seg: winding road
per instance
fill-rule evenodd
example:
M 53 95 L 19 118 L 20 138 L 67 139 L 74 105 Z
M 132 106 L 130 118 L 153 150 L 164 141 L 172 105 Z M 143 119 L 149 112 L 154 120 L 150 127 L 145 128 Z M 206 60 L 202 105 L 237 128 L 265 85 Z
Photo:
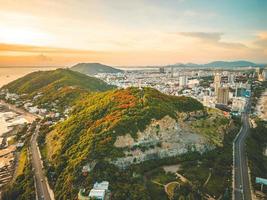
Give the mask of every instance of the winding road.
M 247 136 L 248 136 L 250 127 L 249 122 L 249 118 L 248 111 L 250 106 L 249 102 L 246 107 L 245 112 L 243 112 L 241 117 L 242 125 L 241 129 L 240 130 L 233 143 L 233 200 L 251 200 L 251 192 L 249 176 L 248 169 L 248 165 L 246 153 L 245 148 L 245 143 Z
M 40 125 L 37 123 L 36 127 L 31 139 L 29 148 L 31 157 L 31 161 L 33 169 L 34 174 L 34 178 L 36 195 L 36 199 L 39 200 L 54 200 L 54 196 L 53 192 L 49 187 L 49 185 L 47 179 L 43 170 L 43 167 L 41 157 L 37 143 L 37 139 L 39 131 Z M 20 114 L 30 123 L 31 123 L 36 120 L 39 116 L 35 115 L 13 105 L 6 102 L 0 99 L 0 103 L 6 106 L 11 110 Z
M 43 171 L 43 167 L 42 162 L 37 144 L 37 139 L 40 126 L 37 124 L 35 131 L 31 139 L 30 145 L 31 159 L 32 164 L 34 173 L 35 184 L 36 190 L 36 195 L 38 200 L 52 200 L 50 197 L 49 188 L 46 177 Z

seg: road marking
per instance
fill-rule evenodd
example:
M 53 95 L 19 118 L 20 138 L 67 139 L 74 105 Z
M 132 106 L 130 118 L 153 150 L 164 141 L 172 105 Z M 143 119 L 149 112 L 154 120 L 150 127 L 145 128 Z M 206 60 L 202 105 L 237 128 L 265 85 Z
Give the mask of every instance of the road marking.
M 243 114 L 241 117 L 242 125 L 240 130 L 234 139 L 233 144 L 233 198 L 231 199 L 235 200 L 236 198 L 236 193 L 235 191 L 241 192 L 242 199 L 245 200 L 244 193 L 244 185 L 243 172 L 242 157 L 242 153 L 243 141 L 244 143 L 248 132 L 247 121 L 248 120 L 247 117 L 246 112 L 244 116 Z M 239 156 L 239 165 L 241 166 L 236 166 L 236 162 L 238 158 Z M 239 175 L 240 177 L 241 184 L 239 185 L 237 180 L 238 180 Z M 235 149 L 237 147 L 238 152 L 237 153 L 239 154 L 236 154 Z M 241 185 L 242 189 L 239 189 L 235 187 L 240 187 Z

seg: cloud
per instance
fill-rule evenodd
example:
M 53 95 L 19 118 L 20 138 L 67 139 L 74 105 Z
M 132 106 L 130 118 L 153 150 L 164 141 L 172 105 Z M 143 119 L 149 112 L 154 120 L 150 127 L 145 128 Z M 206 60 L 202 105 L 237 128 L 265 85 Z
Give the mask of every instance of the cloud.
M 66 54 L 90 54 L 101 53 L 97 51 L 84 50 L 70 49 L 66 48 L 48 47 L 38 46 L 28 45 L 12 44 L 0 43 L 0 52 L 14 52 L 33 53 L 47 53 Z
M 46 62 L 48 61 L 52 61 L 54 60 L 50 57 L 43 54 L 39 54 L 41 55 L 36 56 L 38 60 Z
M 232 42 L 228 42 L 222 41 L 222 36 L 224 35 L 223 33 L 213 32 L 180 32 L 177 34 L 187 37 L 191 37 L 199 40 L 200 42 L 219 47 L 226 48 L 247 48 L 247 46 L 241 43 Z
M 181 32 L 178 34 L 185 36 L 197 38 L 203 40 L 218 41 L 220 40 L 222 35 L 223 35 L 222 33 L 218 33 L 214 32 L 216 33 L 200 32 Z
M 257 47 L 262 48 L 267 50 L 267 32 L 262 32 L 258 34 L 257 37 L 257 38 L 254 42 L 254 43 Z
M 183 13 L 185 17 L 190 17 L 205 18 L 213 18 L 217 16 L 217 13 L 213 12 L 206 11 L 204 12 L 205 11 L 202 12 L 194 10 L 185 10 L 187 11 L 183 11 L 185 12 Z

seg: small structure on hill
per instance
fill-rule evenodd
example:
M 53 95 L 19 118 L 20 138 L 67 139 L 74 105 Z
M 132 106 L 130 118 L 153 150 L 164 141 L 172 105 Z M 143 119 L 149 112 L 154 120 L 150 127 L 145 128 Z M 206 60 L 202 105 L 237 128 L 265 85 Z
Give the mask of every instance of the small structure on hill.
M 79 192 L 78 197 L 79 200 L 110 200 L 110 192 L 108 188 L 109 187 L 109 183 L 110 182 L 106 181 L 99 182 L 101 183 L 96 182 L 93 187 L 90 191 L 88 195 L 88 192 L 87 195 L 85 189 L 81 189 Z

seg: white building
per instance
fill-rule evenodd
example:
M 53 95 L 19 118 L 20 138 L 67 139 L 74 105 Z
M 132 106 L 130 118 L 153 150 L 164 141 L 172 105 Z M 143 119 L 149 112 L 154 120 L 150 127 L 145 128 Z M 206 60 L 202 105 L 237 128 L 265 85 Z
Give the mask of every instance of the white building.
M 204 106 L 208 107 L 215 108 L 216 100 L 216 98 L 212 96 L 203 96 L 203 102 L 202 102 Z
M 7 100 L 11 100 L 10 99 L 14 101 L 18 99 L 19 97 L 20 96 L 14 93 L 6 93 L 5 99 Z
M 241 112 L 245 110 L 244 109 L 246 104 L 246 99 L 243 97 L 234 97 L 232 103 L 232 110 L 235 111 Z
M 267 69 L 265 68 L 262 73 L 263 77 L 263 78 L 266 82 L 267 78 Z
M 104 181 L 100 183 L 96 182 L 91 190 L 89 194 L 89 198 L 91 198 L 99 200 L 105 200 L 105 196 L 107 191 L 108 191 L 109 183 L 110 182 Z
M 186 76 L 180 76 L 179 79 L 179 86 L 181 87 L 185 87 L 186 86 L 188 81 Z
M 108 181 L 104 181 L 100 183 L 96 182 L 93 187 L 93 189 L 97 189 L 108 190 L 109 184 L 109 182 Z
M 235 75 L 234 74 L 230 74 L 228 77 L 228 82 L 232 85 L 236 84 L 235 83 Z
M 100 190 L 92 189 L 89 194 L 89 199 L 92 198 L 92 199 L 103 200 L 105 199 L 105 190 Z
M 32 106 L 34 107 L 28 107 L 28 109 L 27 110 L 31 113 L 39 113 L 39 110 L 37 106 Z
M 192 88 L 197 86 L 198 84 L 199 86 L 199 80 L 195 79 L 191 79 L 190 81 L 189 79 L 187 84 L 189 88 Z

